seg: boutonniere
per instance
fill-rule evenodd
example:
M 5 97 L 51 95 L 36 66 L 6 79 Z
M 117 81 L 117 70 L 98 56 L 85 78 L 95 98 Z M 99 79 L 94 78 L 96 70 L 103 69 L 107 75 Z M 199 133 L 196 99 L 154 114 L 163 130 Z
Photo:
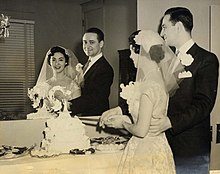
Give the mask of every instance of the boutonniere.
M 194 59 L 190 54 L 182 53 L 180 52 L 178 56 L 179 59 L 182 65 L 186 66 L 190 66 L 194 60 Z

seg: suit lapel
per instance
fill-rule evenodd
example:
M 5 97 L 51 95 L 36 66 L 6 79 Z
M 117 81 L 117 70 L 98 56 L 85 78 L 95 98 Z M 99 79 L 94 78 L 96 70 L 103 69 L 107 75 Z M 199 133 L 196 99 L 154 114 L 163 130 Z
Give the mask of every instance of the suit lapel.
M 187 66 L 185 66 L 185 69 L 186 71 L 191 69 L 192 65 L 196 62 L 197 62 L 197 55 L 196 57 L 199 48 L 197 44 L 195 42 L 190 49 L 186 52 L 186 54 L 190 54 L 192 56 L 194 60 L 191 65 Z
M 95 69 L 96 70 L 100 63 L 100 61 L 101 63 L 104 58 L 103 56 L 95 62 L 89 69 L 85 74 L 84 76 L 85 80 L 89 75 L 90 77 L 90 73 L 91 75 Z

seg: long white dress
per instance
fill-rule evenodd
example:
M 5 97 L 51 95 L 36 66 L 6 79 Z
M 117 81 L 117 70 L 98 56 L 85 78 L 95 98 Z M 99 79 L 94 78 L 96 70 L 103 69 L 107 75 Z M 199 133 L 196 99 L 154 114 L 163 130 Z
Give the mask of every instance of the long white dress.
M 132 136 L 127 145 L 123 153 L 118 170 L 118 174 L 175 174 L 175 167 L 172 152 L 166 138 L 165 133 L 159 135 L 154 137 L 147 135 L 143 138 L 135 137 L 137 136 Z M 129 110 L 135 122 L 137 120 L 140 101 L 140 97 L 143 93 L 147 95 L 153 104 L 153 113 L 152 117 L 156 118 L 158 117 L 165 116 L 167 111 L 168 98 L 168 94 L 158 84 L 154 82 L 148 82 L 148 84 L 139 82 L 129 83 L 130 89 L 125 92 L 130 93 L 127 97 L 127 102 L 129 106 Z

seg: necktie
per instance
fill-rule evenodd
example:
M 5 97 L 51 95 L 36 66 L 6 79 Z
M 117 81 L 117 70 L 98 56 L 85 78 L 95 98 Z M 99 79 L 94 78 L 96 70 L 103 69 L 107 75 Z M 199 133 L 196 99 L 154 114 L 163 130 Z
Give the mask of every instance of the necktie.
M 84 74 L 86 70 L 88 67 L 90 62 L 91 62 L 90 58 L 86 63 L 83 68 L 83 72 Z

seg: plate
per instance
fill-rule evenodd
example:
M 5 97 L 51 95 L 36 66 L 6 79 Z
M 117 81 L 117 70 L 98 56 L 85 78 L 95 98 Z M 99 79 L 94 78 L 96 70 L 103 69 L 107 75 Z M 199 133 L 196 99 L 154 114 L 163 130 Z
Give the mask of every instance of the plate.
M 28 155 L 29 153 L 36 145 L 34 145 L 28 148 L 29 147 L 21 146 L 15 146 L 4 145 L 0 146 L 0 160 L 3 160 L 14 159 L 22 157 Z
M 95 147 L 96 151 L 99 151 L 103 153 L 111 153 L 118 152 L 124 150 L 124 149 L 126 145 L 124 144 L 100 144 Z
M 93 145 L 100 144 L 125 144 L 127 143 L 129 139 L 128 137 L 116 136 L 108 136 L 106 137 L 99 137 L 93 138 L 90 140 L 92 145 L 95 144 Z

